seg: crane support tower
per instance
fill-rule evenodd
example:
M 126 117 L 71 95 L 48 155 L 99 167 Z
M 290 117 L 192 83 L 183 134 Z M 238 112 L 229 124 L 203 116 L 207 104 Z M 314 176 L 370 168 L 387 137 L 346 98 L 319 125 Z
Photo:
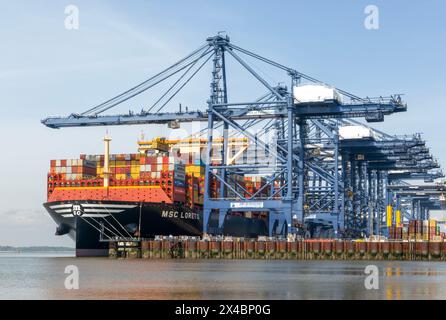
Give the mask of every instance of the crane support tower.
M 67 117 L 49 117 L 41 122 L 51 128 L 146 124 L 167 124 L 174 129 L 182 122 L 205 122 L 208 126 L 198 134 L 206 139 L 207 146 L 205 158 L 205 189 L 203 211 L 203 233 L 218 233 L 229 211 L 268 211 L 270 235 L 299 234 L 308 237 L 345 237 L 386 233 L 387 211 L 397 207 L 407 219 L 415 212 L 424 212 L 433 205 L 427 204 L 431 191 L 421 198 L 414 198 L 400 181 L 418 178 L 429 180 L 444 176 L 437 165 L 419 135 L 407 137 L 396 137 L 377 131 L 354 118 L 362 119 L 369 123 L 384 121 L 385 116 L 406 111 L 407 107 L 398 94 L 386 97 L 362 98 L 327 84 L 303 73 L 233 44 L 225 33 L 220 33 L 206 39 L 204 44 L 182 59 L 147 80 L 112 98 L 81 113 L 74 113 Z M 206 65 L 211 68 L 210 95 L 203 105 L 195 110 L 168 111 L 171 101 Z M 262 96 L 239 101 L 228 91 L 231 76 L 227 67 L 229 60 L 235 65 L 249 73 L 266 91 Z M 149 108 L 134 113 L 111 115 L 108 111 L 168 80 L 171 85 Z M 257 153 L 249 162 L 227 161 L 230 157 L 229 140 L 235 137 L 247 139 Z M 260 191 L 251 194 L 238 182 L 238 177 L 254 174 L 264 177 L 267 181 Z M 280 83 L 271 83 L 262 77 L 250 60 L 275 68 L 282 77 Z M 219 227 L 215 230 L 208 230 L 207 223 L 211 212 L 219 212 Z M 221 141 L 221 161 L 212 161 L 212 144 L 216 139 Z M 219 184 L 218 194 L 211 193 L 211 184 Z

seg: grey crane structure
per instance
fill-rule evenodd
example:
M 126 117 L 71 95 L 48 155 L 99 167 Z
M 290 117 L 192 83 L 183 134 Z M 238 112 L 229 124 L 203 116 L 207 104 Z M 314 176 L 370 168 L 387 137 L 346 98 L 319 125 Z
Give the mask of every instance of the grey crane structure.
M 181 60 L 140 84 L 82 113 L 63 117 L 48 117 L 41 122 L 51 128 L 146 124 L 178 124 L 184 122 L 207 122 L 207 128 L 200 133 L 207 136 L 207 152 L 205 162 L 205 189 L 203 209 L 203 233 L 220 233 L 228 211 L 268 211 L 270 235 L 286 235 L 290 233 L 299 233 L 308 236 L 338 237 L 362 234 L 375 234 L 383 232 L 386 206 L 398 197 L 399 205 L 408 202 L 400 200 L 407 196 L 387 187 L 409 178 L 433 179 L 443 175 L 440 171 L 432 175 L 431 170 L 438 167 L 420 137 L 398 138 L 377 132 L 378 139 L 359 141 L 340 139 L 339 127 L 348 124 L 360 124 L 352 118 L 361 118 L 371 123 L 383 121 L 385 116 L 408 110 L 400 95 L 374 98 L 362 98 L 337 88 L 343 100 L 327 100 L 316 102 L 300 102 L 293 99 L 293 88 L 307 83 L 326 84 L 321 81 L 233 44 L 226 34 L 220 33 L 215 36 L 209 37 L 203 45 Z M 204 107 L 194 111 L 184 110 L 174 112 L 164 111 L 171 101 L 208 63 L 211 64 L 211 94 Z M 228 97 L 228 59 L 245 70 L 265 88 L 266 92 L 263 96 L 247 101 L 236 101 Z M 138 113 L 109 115 L 105 112 L 167 80 L 174 82 L 149 108 Z M 245 137 L 264 155 L 249 163 L 228 163 L 230 136 Z M 236 176 L 255 173 L 263 174 L 267 181 L 260 191 L 251 194 L 237 181 Z M 284 76 L 284 82 L 273 84 L 264 79 L 248 61 L 248 59 L 269 65 Z M 223 139 L 220 163 L 212 162 L 211 147 L 217 132 Z M 212 212 L 219 212 L 219 227 L 215 230 L 208 230 L 208 220 Z M 218 195 L 210 194 L 211 181 L 219 183 Z M 263 137 L 270 132 L 274 132 L 274 143 L 267 142 Z

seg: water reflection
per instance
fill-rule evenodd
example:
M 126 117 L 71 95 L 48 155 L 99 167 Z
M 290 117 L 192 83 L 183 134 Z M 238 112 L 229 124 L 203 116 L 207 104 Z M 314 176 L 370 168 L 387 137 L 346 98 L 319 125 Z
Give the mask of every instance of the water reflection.
M 429 262 L 339 261 L 318 261 L 206 260 L 174 260 L 121 260 L 92 258 L 44 257 L 0 257 L 0 298 L 5 299 L 220 299 L 362 299 L 446 299 L 446 266 L 442 263 Z M 68 290 L 64 289 L 65 267 L 72 264 L 78 266 L 80 274 L 80 290 Z M 380 272 L 379 283 L 379 290 L 366 290 L 364 283 L 366 275 L 364 271 L 365 267 L 371 264 L 378 266 Z

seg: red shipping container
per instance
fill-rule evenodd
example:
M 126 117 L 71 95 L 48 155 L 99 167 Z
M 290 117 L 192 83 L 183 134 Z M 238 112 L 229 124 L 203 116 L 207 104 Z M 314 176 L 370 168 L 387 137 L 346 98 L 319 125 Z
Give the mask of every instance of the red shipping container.
M 79 171 L 79 167 L 75 166 L 74 165 L 71 169 L 72 173 L 82 173 L 80 172 Z
M 50 163 L 50 165 L 52 168 L 56 167 L 56 160 L 51 160 Z
M 67 160 L 61 160 L 61 167 L 66 167 L 67 165 Z
M 175 194 L 185 194 L 186 192 L 185 188 L 183 187 L 181 187 L 175 186 L 174 191 Z
M 173 196 L 174 201 L 183 201 L 183 203 L 186 199 L 186 191 L 184 187 L 175 187 L 174 191 Z

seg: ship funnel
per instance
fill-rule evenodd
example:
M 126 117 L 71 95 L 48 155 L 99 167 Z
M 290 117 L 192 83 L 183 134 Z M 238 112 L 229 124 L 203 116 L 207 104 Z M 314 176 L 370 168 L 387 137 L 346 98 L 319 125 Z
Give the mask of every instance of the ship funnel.
M 104 167 L 103 171 L 104 179 L 103 183 L 104 187 L 109 187 L 110 173 L 109 161 L 110 157 L 110 148 L 109 150 L 111 138 L 107 135 L 106 135 L 103 140 L 104 142 L 105 153 L 104 154 Z

